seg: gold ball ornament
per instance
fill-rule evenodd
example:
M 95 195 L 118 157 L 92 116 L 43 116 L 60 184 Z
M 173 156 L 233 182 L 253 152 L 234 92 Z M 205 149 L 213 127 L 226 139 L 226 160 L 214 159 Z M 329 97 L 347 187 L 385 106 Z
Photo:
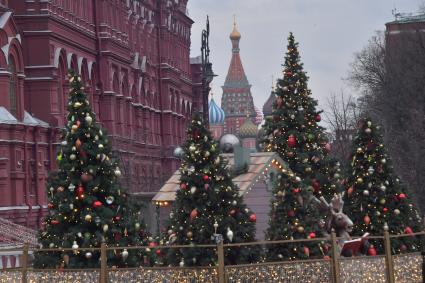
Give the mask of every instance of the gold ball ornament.
M 395 209 L 394 212 L 395 215 L 399 215 L 401 213 L 399 209 Z
M 75 154 L 71 154 L 70 156 L 70 160 L 75 160 L 76 159 L 76 155 Z
M 298 225 L 297 230 L 299 233 L 303 233 L 304 231 L 304 227 L 303 226 L 299 226 Z
M 380 201 L 379 201 L 381 205 L 385 204 L 386 202 L 386 200 L 384 199 L 380 199 Z
M 104 148 L 103 144 L 99 144 L 98 147 L 99 149 L 103 149 Z
M 114 172 L 117 177 L 120 177 L 121 176 L 121 172 L 119 168 L 116 168 Z
M 81 103 L 77 101 L 78 102 L 75 102 L 73 106 L 75 107 L 73 108 L 77 108 L 81 107 L 82 103 Z
M 110 227 L 106 224 L 104 224 L 102 229 L 103 229 L 104 232 L 107 232 L 109 228 Z
M 88 114 L 85 118 L 86 123 L 89 125 L 91 125 L 93 120 L 91 116 L 89 115 Z
M 92 216 L 89 214 L 88 213 L 85 217 L 85 221 L 90 222 L 92 220 Z
M 358 178 L 357 179 L 357 183 L 362 184 L 363 183 L 363 179 L 360 177 Z
M 191 239 L 193 237 L 193 233 L 190 231 L 188 232 L 187 233 L 187 238 Z

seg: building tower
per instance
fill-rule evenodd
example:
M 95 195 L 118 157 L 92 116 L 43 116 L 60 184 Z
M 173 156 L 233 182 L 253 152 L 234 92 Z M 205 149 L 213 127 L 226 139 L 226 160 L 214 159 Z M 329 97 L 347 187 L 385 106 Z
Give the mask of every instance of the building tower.
M 239 52 L 239 42 L 241 38 L 241 35 L 236 27 L 236 22 L 234 22 L 233 30 L 230 35 L 230 39 L 232 44 L 232 57 L 224 85 L 222 88 L 223 92 L 221 104 L 225 114 L 224 133 L 232 133 L 238 135 L 240 127 L 245 121 L 247 111 L 249 116 L 253 118 L 256 117 L 253 100 L 251 93 L 251 86 L 248 81 L 243 68 Z
M 209 103 L 209 121 L 210 131 L 211 131 L 214 138 L 214 139 L 218 140 L 223 134 L 224 126 L 225 114 L 222 108 L 219 107 L 215 102 L 213 98 L 211 92 L 211 99 Z
M 264 118 L 271 117 L 272 115 L 273 109 L 273 105 L 276 98 L 275 93 L 275 91 L 274 80 L 272 76 L 272 85 L 271 92 L 269 97 L 263 106 L 263 112 Z

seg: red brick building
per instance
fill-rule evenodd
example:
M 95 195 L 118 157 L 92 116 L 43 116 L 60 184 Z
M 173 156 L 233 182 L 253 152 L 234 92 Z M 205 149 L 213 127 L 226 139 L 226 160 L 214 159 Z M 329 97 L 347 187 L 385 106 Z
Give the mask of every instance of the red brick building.
M 177 167 L 177 160 L 171 157 L 174 147 L 183 142 L 186 123 L 194 109 L 201 105 L 200 89 L 199 64 L 191 65 L 189 59 L 191 26 L 193 22 L 188 16 L 186 10 L 187 0 L 34 0 L 30 1 L 0 0 L 0 192 L 0 217 L 11 218 L 28 226 L 37 226 L 40 222 L 46 202 L 44 183 L 48 172 L 55 168 L 56 147 L 60 129 L 65 123 L 68 86 L 67 69 L 71 68 L 78 71 L 86 84 L 85 88 L 97 117 L 107 129 L 119 157 L 124 174 L 123 183 L 133 194 L 148 200 L 158 191 L 161 185 Z

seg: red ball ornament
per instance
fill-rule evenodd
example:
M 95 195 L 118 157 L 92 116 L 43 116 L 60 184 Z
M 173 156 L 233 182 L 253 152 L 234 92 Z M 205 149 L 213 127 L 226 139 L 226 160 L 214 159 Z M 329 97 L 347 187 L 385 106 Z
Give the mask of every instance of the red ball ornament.
M 198 216 L 198 212 L 197 209 L 193 209 L 190 214 L 190 219 L 192 220 Z
M 204 181 L 208 181 L 209 180 L 209 176 L 208 175 L 204 175 L 203 178 Z
M 207 190 L 209 189 L 209 184 L 204 184 L 204 189 Z
M 295 212 L 293 210 L 289 210 L 287 213 L 289 217 L 294 217 L 295 216 Z
M 149 247 L 153 248 L 154 247 L 158 245 L 154 242 L 150 242 L 149 245 Z
M 249 217 L 249 220 L 252 222 L 256 222 L 257 218 L 255 214 L 251 214 Z
M 297 142 L 295 136 L 291 135 L 288 137 L 287 145 L 290 147 L 295 147 Z
M 289 77 L 293 77 L 291 76 L 293 75 L 291 71 L 287 71 L 286 73 L 285 71 L 285 75 Z
M 369 216 L 367 214 L 364 218 L 364 223 L 367 225 L 369 225 L 371 220 Z
M 320 184 L 317 180 L 313 179 L 312 182 L 312 186 L 314 190 L 315 194 L 316 193 L 320 191 Z
M 302 190 L 299 188 L 294 188 L 293 187 L 292 192 L 296 194 L 300 192 Z
M 320 114 L 318 114 L 315 116 L 315 120 L 316 122 L 320 122 L 321 121 L 321 117 Z
M 230 209 L 229 215 L 234 216 L 236 212 L 235 208 L 234 210 L 233 208 L 231 211 Z
M 413 234 L 413 232 L 412 228 L 408 227 L 407 227 L 404 229 L 404 233 L 407 234 Z
M 181 183 L 180 185 L 180 189 L 186 189 L 187 187 L 188 186 L 184 183 Z
M 55 225 L 59 224 L 59 221 L 55 219 L 53 220 L 51 220 L 51 224 Z
M 114 219 L 114 221 L 119 221 L 121 219 L 120 216 L 115 216 Z
M 81 176 L 81 178 L 82 182 L 86 183 L 92 180 L 92 176 L 91 175 L 87 173 L 83 173 Z
M 326 255 L 322 258 L 325 260 L 330 260 L 331 259 L 330 256 Z
M 79 127 L 81 123 L 78 119 L 76 122 L 77 127 L 78 126 Z
M 328 153 L 331 152 L 331 147 L 330 143 L 326 143 L 325 146 L 325 148 Z
M 119 241 L 121 238 L 122 237 L 120 233 L 115 233 L 114 235 L 114 239 L 117 241 Z
M 348 187 L 347 194 L 350 195 L 352 194 L 354 190 L 353 187 L 350 187 L 349 189 Z
M 388 212 L 388 208 L 384 207 L 383 210 L 384 213 L 387 213 Z
M 406 197 L 407 196 L 403 193 L 402 193 L 398 195 L 398 198 L 401 199 L 405 199 Z
M 76 194 L 79 195 L 84 194 L 84 187 L 81 185 L 79 185 L 76 190 Z
M 158 255 L 161 255 L 161 250 L 159 249 L 154 252 Z
M 93 207 L 96 208 L 101 207 L 102 206 L 102 202 L 98 201 L 96 201 L 93 203 Z
M 312 239 L 316 237 L 316 234 L 313 232 L 312 231 L 309 235 L 309 239 L 310 238 Z
M 79 152 L 79 153 L 82 158 L 86 158 L 87 156 L 86 152 L 82 150 Z
M 48 203 L 48 208 L 51 209 L 54 207 L 53 203 Z
M 372 246 L 370 246 L 367 252 L 367 255 L 372 256 L 376 256 L 377 254 L 377 253 L 376 249 Z

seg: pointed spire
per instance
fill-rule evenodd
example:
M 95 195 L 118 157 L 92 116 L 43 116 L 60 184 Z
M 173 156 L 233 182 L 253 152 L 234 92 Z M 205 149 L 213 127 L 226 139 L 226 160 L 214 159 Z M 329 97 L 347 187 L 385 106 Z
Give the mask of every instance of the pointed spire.
M 272 87 L 271 88 L 273 93 L 275 90 L 275 84 L 274 79 L 274 75 L 270 76 L 272 77 Z
M 234 17 L 233 30 L 230 35 L 230 39 L 232 40 L 233 50 L 233 52 L 239 52 L 239 41 L 241 37 L 241 35 L 239 31 L 237 30 L 236 23 L 236 18 L 234 14 Z

